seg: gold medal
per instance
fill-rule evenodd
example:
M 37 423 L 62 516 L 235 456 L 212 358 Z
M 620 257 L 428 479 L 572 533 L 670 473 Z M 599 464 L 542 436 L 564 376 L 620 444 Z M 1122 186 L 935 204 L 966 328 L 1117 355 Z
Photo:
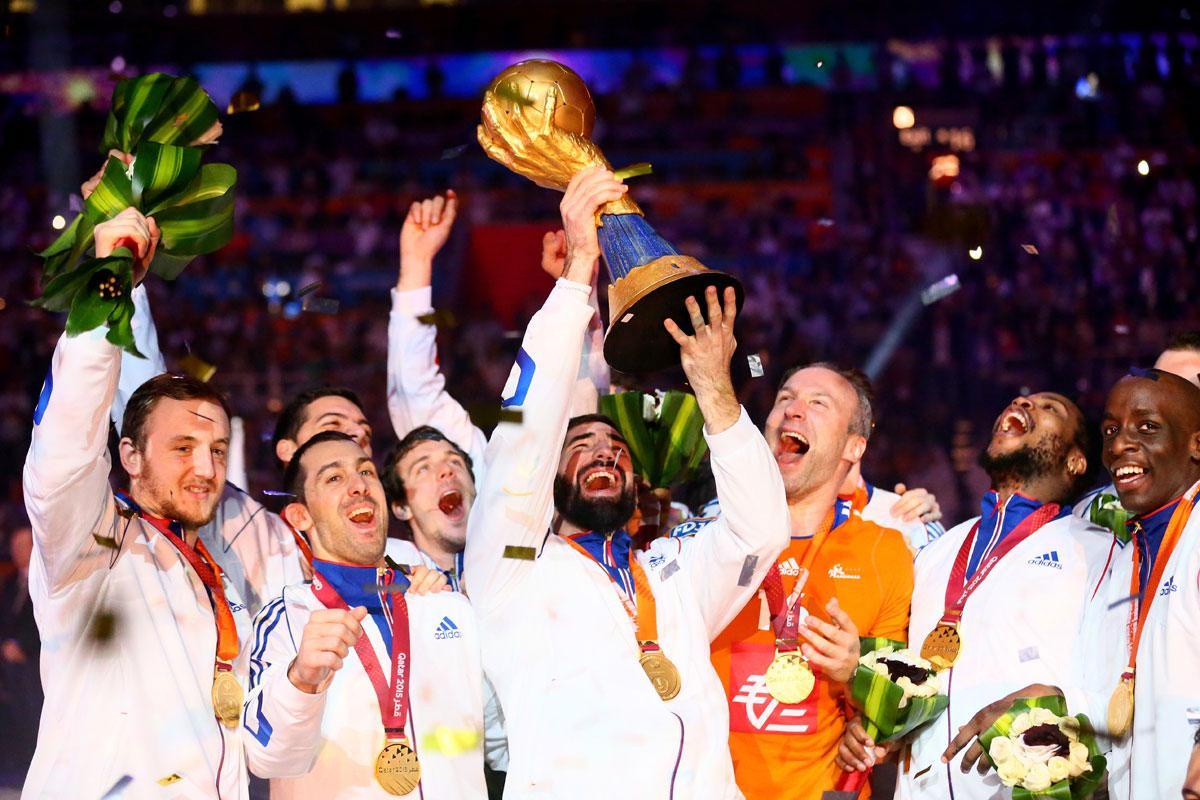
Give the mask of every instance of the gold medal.
M 962 644 L 956 625 L 940 621 L 925 639 L 922 646 L 920 655 L 934 666 L 936 671 L 940 671 L 952 666 L 958 657 Z
M 417 788 L 421 778 L 421 770 L 416 753 L 408 744 L 405 739 L 388 741 L 377 757 L 375 764 L 375 776 L 377 781 L 384 790 L 390 794 L 398 796 L 407 795 Z
M 767 690 L 774 699 L 782 703 L 789 704 L 799 703 L 809 697 L 815 685 L 815 677 L 807 661 L 797 651 L 783 652 L 777 651 L 764 676 Z
M 669 701 L 679 694 L 681 687 L 681 679 L 677 668 L 665 655 L 661 650 L 644 650 L 640 656 L 639 663 L 649 678 L 654 688 L 662 700 Z
M 241 685 L 231 670 L 218 669 L 214 677 L 212 692 L 212 699 L 215 716 L 225 727 L 236 728 L 239 724 L 243 706 L 243 691 Z
M 1107 712 L 1107 720 L 1110 735 L 1116 738 L 1122 738 L 1129 730 L 1133 721 L 1134 709 L 1134 678 L 1122 678 L 1111 695 Z

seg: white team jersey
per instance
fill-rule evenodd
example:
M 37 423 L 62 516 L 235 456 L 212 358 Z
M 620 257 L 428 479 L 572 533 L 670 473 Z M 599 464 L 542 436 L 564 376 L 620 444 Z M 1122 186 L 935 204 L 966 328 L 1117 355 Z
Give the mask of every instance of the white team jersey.
M 944 535 L 945 530 L 939 522 L 924 523 L 919 518 L 911 522 L 903 520 L 891 513 L 892 507 L 902 498 L 899 494 L 871 485 L 868 502 L 860 512 L 863 519 L 874 522 L 880 526 L 900 531 L 911 552 L 915 554 L 932 542 Z
M 506 402 L 523 411 L 522 423 L 501 422 L 487 448 L 486 478 L 470 518 L 465 564 L 471 600 L 480 620 L 484 665 L 504 707 L 511 756 L 505 798 L 696 798 L 739 798 L 728 753 L 728 714 L 725 694 L 710 661 L 709 644 L 756 591 L 767 570 L 789 539 L 789 520 L 780 474 L 767 445 L 744 412 L 734 427 L 708 438 L 717 487 L 725 512 L 704 537 L 656 540 L 648 552 L 637 553 L 656 601 L 659 644 L 681 673 L 681 694 L 664 703 L 639 665 L 634 625 L 605 571 L 548 530 L 553 510 L 552 486 L 569 416 L 569 400 L 584 331 L 593 310 L 586 303 L 586 287 L 561 280 L 529 325 L 518 362 L 505 391 Z
M 915 737 L 908 769 L 900 773 L 896 797 L 924 800 L 1004 800 L 1011 795 L 992 770 L 983 777 L 973 770 L 965 776 L 959 768 L 961 754 L 945 766 L 939 760 L 954 734 L 986 705 L 1030 684 L 1041 683 L 1067 688 L 1070 713 L 1091 712 L 1070 703 L 1083 679 L 1079 671 L 1084 665 L 1080 630 L 1084 614 L 1107 568 L 1112 535 L 1069 514 L 1049 522 L 1008 553 L 967 601 L 959 627 L 963 646 L 955 665 L 940 675 L 950 700 L 948 709 Z M 921 551 L 915 562 L 915 587 L 909 633 L 910 645 L 918 649 L 944 613 L 946 585 L 957 553 L 977 519 L 959 525 Z
M 386 742 L 376 693 L 355 650 L 351 649 L 325 692 L 309 695 L 295 688 L 286 675 L 288 667 L 297 654 L 304 627 L 313 611 L 325 608 L 308 583 L 286 588 L 280 598 L 266 605 L 255 621 L 255 643 L 250 670 L 251 689 L 246 700 L 243 722 L 247 762 L 256 775 L 270 778 L 273 799 L 391 798 L 374 779 L 374 762 Z M 483 777 L 483 748 L 479 742 L 459 753 L 429 744 L 439 733 L 483 732 L 483 680 L 475 615 L 465 597 L 452 591 L 419 596 L 407 595 L 411 643 L 409 710 L 406 732 L 419 760 L 422 775 L 418 791 L 407 796 L 441 800 L 483 800 L 487 795 Z M 386 672 L 391 656 L 372 617 L 363 620 L 363 630 Z
M 387 390 L 389 414 L 397 437 L 401 438 L 421 424 L 435 427 L 469 454 L 473 461 L 476 485 L 482 485 L 486 437 L 474 423 L 467 412 L 445 389 L 445 381 L 437 362 L 435 325 L 420 322 L 419 317 L 433 313 L 431 286 L 403 292 L 392 290 L 392 308 L 389 316 Z M 603 333 L 593 291 L 589 298 L 593 310 L 571 399 L 573 415 L 596 412 L 598 393 L 608 392 L 608 367 L 602 356 Z
M 227 481 L 213 520 L 199 530 L 199 535 L 246 603 L 251 619 L 257 613 L 265 601 L 277 597 L 284 587 L 305 580 L 304 558 L 290 529 L 281 517 L 267 509 L 244 490 Z M 120 431 L 124 409 L 132 393 L 146 381 L 166 371 L 145 288 L 139 285 L 132 293 L 136 312 L 132 324 L 136 346 L 146 357 L 140 358 L 122 351 L 120 380 L 111 411 L 114 423 Z M 235 443 L 231 440 L 230 453 L 233 461 Z
M 216 646 L 216 624 L 206 588 L 181 554 L 159 531 L 119 505 L 109 486 L 108 415 L 118 381 L 120 350 L 103 339 L 104 329 L 59 341 L 38 409 L 22 487 L 35 539 L 29 585 L 42 644 L 41 674 L 45 697 L 36 752 L 24 785 L 24 797 L 91 798 L 102 796 L 127 775 L 122 798 L 246 798 L 247 780 L 238 731 L 225 729 L 214 717 L 211 697 Z M 225 581 L 225 591 L 233 609 L 242 648 L 234 673 L 244 679 L 250 620 L 235 583 Z
M 1136 666 L 1133 732 L 1117 742 L 1116 752 L 1110 757 L 1110 793 L 1113 800 L 1136 800 L 1179 797 L 1200 718 L 1200 680 L 1196 677 L 1200 659 L 1200 511 L 1193 512 L 1157 584 L 1146 588 L 1145 595 L 1154 597 L 1142 634 Z M 1127 625 L 1130 608 L 1129 593 L 1133 568 L 1133 543 L 1117 549 L 1106 585 L 1107 603 L 1096 603 L 1094 616 L 1087 621 L 1101 649 L 1091 649 L 1086 656 L 1091 661 L 1108 662 L 1107 679 L 1091 713 L 1104 721 L 1104 708 L 1128 657 Z

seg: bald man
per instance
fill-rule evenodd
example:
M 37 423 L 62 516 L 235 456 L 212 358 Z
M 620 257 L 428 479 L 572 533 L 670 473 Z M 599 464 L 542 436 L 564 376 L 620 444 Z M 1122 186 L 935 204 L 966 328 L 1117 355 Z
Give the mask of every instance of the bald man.
M 1200 386 L 1200 331 L 1189 331 L 1180 333 L 1173 337 L 1155 363 L 1155 368 L 1172 373 Z

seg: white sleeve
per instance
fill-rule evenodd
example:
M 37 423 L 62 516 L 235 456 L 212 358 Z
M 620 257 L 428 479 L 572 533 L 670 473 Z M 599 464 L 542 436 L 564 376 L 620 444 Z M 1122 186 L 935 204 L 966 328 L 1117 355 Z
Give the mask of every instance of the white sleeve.
M 76 569 L 90 565 L 108 567 L 110 559 L 88 558 L 100 545 L 93 534 L 107 537 L 110 532 L 98 530 L 111 516 L 113 497 L 109 483 L 110 461 L 108 450 L 109 410 L 117 386 L 121 351 L 103 338 L 108 329 L 102 327 L 76 337 L 62 336 L 56 346 L 51 365 L 35 414 L 31 443 L 23 470 L 23 493 L 35 543 L 34 553 L 51 591 Z
M 281 596 L 263 607 L 254 621 L 253 650 L 250 657 L 249 690 L 244 704 L 242 738 L 249 769 L 261 778 L 298 777 L 309 772 L 317 759 L 321 743 L 321 723 L 327 693 L 307 694 L 293 686 L 286 673 L 299 648 L 293 638 L 295 620 L 289 620 L 287 601 Z
M 417 317 L 433 312 L 430 286 L 403 292 L 392 289 L 392 308 L 389 318 L 388 335 L 387 384 L 388 411 L 397 437 L 402 438 L 413 429 L 422 425 L 433 426 L 466 451 L 477 465 L 481 465 L 486 445 L 486 437 L 474 424 L 466 410 L 445 389 L 445 380 L 437 364 L 436 325 L 422 323 Z
M 484 754 L 487 765 L 496 771 L 504 772 L 508 770 L 509 757 L 504 714 L 497 695 L 490 681 L 484 676 Z
M 1072 673 L 1062 688 L 1070 714 L 1085 713 L 1099 734 L 1108 736 L 1107 709 L 1110 698 L 1119 681 L 1127 659 L 1128 639 L 1126 624 L 1130 606 L 1127 585 L 1114 577 L 1113 565 L 1105 563 L 1106 569 L 1099 564 L 1089 563 L 1089 579 L 1086 587 L 1076 650 L 1079 656 L 1072 660 Z M 1122 548 L 1113 543 L 1110 561 L 1122 561 Z
M 120 434 L 124 411 L 129 399 L 135 390 L 148 380 L 166 371 L 165 363 L 160 349 L 155 325 L 151 312 L 146 289 L 140 284 L 131 294 L 135 311 L 132 322 L 132 326 L 135 345 L 145 358 L 136 356 L 125 351 L 121 352 L 121 370 L 117 393 L 111 407 L 111 418 Z
M 532 318 L 503 394 L 502 407 L 522 413 L 520 422 L 500 422 L 489 441 L 485 456 L 485 477 L 469 519 L 464 571 L 470 588 L 472 602 L 483 615 L 503 602 L 517 582 L 528 576 L 535 561 L 504 556 L 506 547 L 527 548 L 539 553 L 546 536 L 553 509 L 553 486 L 570 411 L 570 397 L 578 367 L 584 332 L 591 315 L 586 286 L 560 279 L 539 311 Z
M 229 444 L 226 477 L 227 482 L 248 492 L 249 489 L 245 455 L 245 432 L 243 419 L 237 415 L 230 419 L 231 432 Z
M 680 539 L 684 565 L 693 572 L 692 579 L 711 641 L 725 628 L 757 591 L 767 571 L 790 541 L 790 519 L 781 475 L 768 445 L 743 408 L 740 418 L 734 425 L 716 435 L 705 434 L 711 453 L 711 464 L 722 515 L 694 536 Z
M 588 301 L 593 310 L 593 314 L 584 337 L 580 366 L 571 401 L 571 416 L 594 413 L 598 410 L 598 397 L 610 392 L 610 370 L 603 353 L 604 332 L 597 297 L 597 288 L 593 285 Z

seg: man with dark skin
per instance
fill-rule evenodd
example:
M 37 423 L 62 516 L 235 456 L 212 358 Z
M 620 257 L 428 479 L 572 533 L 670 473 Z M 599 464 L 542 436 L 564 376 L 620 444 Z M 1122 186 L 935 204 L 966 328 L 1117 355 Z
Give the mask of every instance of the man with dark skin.
M 1179 797 L 1183 789 L 1194 731 L 1188 710 L 1200 704 L 1200 684 L 1195 679 L 1195 667 L 1200 659 L 1200 515 L 1191 513 L 1200 478 L 1200 388 L 1177 375 L 1158 369 L 1138 370 L 1118 381 L 1108 396 L 1102 426 L 1102 462 L 1112 477 L 1122 506 L 1133 516 L 1127 521 L 1133 544 L 1113 553 L 1112 563 L 1085 618 L 1077 685 L 1066 689 L 1071 713 L 1086 712 L 1100 733 L 1112 736 L 1114 749 L 1108 754 L 1109 792 L 1114 800 Z M 993 723 L 1015 698 L 1064 692 L 1060 688 L 1038 686 L 1015 692 L 985 707 L 958 733 L 942 757 L 946 763 Z M 961 764 L 965 772 L 983 754 L 977 743 L 969 748 Z

